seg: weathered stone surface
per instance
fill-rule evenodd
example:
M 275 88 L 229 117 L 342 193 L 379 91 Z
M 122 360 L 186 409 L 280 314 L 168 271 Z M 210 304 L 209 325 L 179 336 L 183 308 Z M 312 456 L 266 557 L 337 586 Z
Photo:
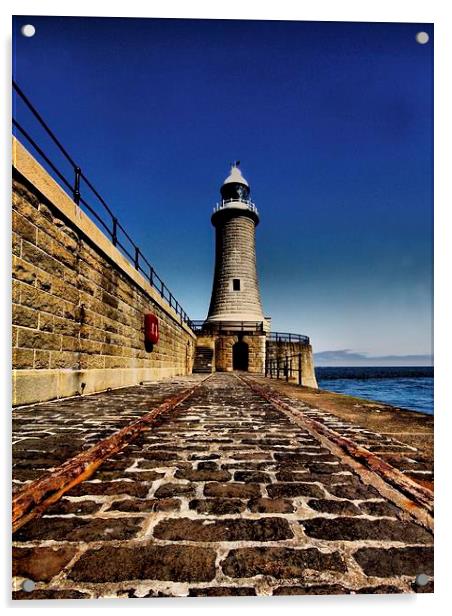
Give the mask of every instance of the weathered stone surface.
M 322 518 L 315 518 L 301 522 L 308 536 L 333 541 L 352 541 L 360 539 L 400 541 L 404 543 L 430 543 L 433 535 L 414 523 L 385 519 L 370 520 L 366 519 L 342 517 L 338 517 L 334 519 Z
M 308 453 L 299 453 L 277 452 L 274 454 L 275 460 L 283 462 L 285 466 L 289 467 L 293 465 L 306 464 L 314 461 L 318 462 L 319 461 L 329 462 L 338 461 L 337 457 L 332 455 L 327 449 L 321 448 L 314 454 Z
M 400 588 L 395 586 L 389 585 L 380 585 L 376 586 L 371 586 L 360 588 L 355 592 L 358 594 L 399 594 L 403 592 Z
M 84 482 L 71 490 L 68 494 L 70 496 L 97 495 L 116 495 L 124 494 L 141 498 L 144 498 L 147 494 L 150 486 L 145 483 L 141 483 L 129 481 L 112 481 L 110 482 L 101 482 L 97 483 L 93 482 Z
M 398 517 L 401 513 L 399 509 L 391 503 L 387 502 L 364 501 L 359 504 L 359 508 L 365 513 L 374 516 L 381 516 Z
M 53 515 L 76 514 L 83 515 L 95 513 L 97 511 L 101 508 L 101 504 L 96 502 L 87 500 L 79 501 L 72 501 L 65 499 L 63 499 L 52 505 L 46 510 L 45 515 Z
M 235 596 L 256 596 L 256 590 L 251 587 L 236 586 L 232 587 L 221 587 L 216 587 L 194 588 L 189 589 L 189 597 L 212 597 Z
M 261 496 L 260 486 L 256 484 L 250 484 L 230 483 L 226 484 L 216 483 L 207 483 L 204 489 L 204 495 L 207 497 L 234 498 L 249 498 Z
M 175 484 L 169 483 L 161 485 L 156 491 L 154 495 L 158 498 L 165 498 L 182 495 L 190 495 L 194 493 L 194 486 L 187 484 Z
M 79 518 L 57 518 L 49 517 L 32 521 L 21 528 L 14 536 L 15 541 L 45 540 L 66 541 L 72 542 L 105 540 L 128 539 L 135 536 L 141 529 L 141 518 L 128 518 L 94 519 L 90 520 Z
M 293 586 L 282 586 L 276 587 L 273 591 L 273 595 L 327 595 L 350 594 L 351 590 L 350 589 L 338 584 L 325 584 L 321 585 L 311 585 L 301 586 L 297 585 Z
M 256 471 L 238 471 L 234 473 L 234 481 L 238 482 L 255 483 L 268 483 L 271 481 L 270 477 L 267 473 Z
M 378 577 L 387 577 L 405 575 L 415 576 L 420 573 L 424 573 L 427 575 L 433 575 L 433 548 L 429 547 L 404 547 L 402 548 L 366 548 L 358 549 L 353 555 L 355 559 L 361 567 L 366 575 Z
M 361 483 L 356 483 L 354 484 L 341 484 L 328 486 L 328 492 L 333 495 L 340 498 L 355 499 L 372 499 L 380 496 L 379 492 L 371 486 L 367 486 Z
M 70 578 L 77 581 L 102 582 L 117 582 L 131 580 L 170 580 L 176 582 L 204 582 L 212 580 L 215 576 L 215 551 L 208 548 L 185 546 L 153 545 L 130 547 L 103 547 L 97 550 L 90 550 L 79 559 L 69 574 Z
M 251 520 L 238 518 L 231 520 L 218 520 L 212 519 L 200 521 L 187 518 L 171 519 L 159 522 L 154 531 L 154 537 L 174 541 L 187 540 L 207 542 L 227 541 L 277 541 L 294 537 L 286 519 L 276 517 Z
M 60 546 L 62 547 L 13 548 L 12 563 L 13 567 L 13 576 L 19 576 L 31 579 L 36 582 L 41 581 L 48 582 L 56 575 L 72 560 L 76 553 L 76 548 L 68 546 Z
M 231 474 L 226 471 L 222 470 L 177 470 L 175 476 L 176 478 L 183 479 L 193 482 L 200 481 L 229 481 L 231 478 Z
M 308 503 L 309 507 L 320 512 L 339 515 L 360 515 L 361 513 L 357 506 L 349 501 L 343 500 L 311 499 Z
M 32 592 L 20 591 L 13 592 L 12 595 L 13 600 L 44 600 L 67 599 L 89 599 L 90 595 L 86 593 L 73 590 L 63 590 L 37 589 Z
M 163 498 L 161 499 L 127 499 L 113 502 L 108 509 L 108 511 L 133 512 L 173 511 L 176 511 L 180 509 L 180 500 L 173 498 Z
M 189 506 L 190 509 L 195 510 L 200 514 L 222 515 L 235 514 L 241 513 L 245 508 L 245 504 L 241 499 L 223 498 L 214 498 L 210 499 L 198 499 L 190 501 Z
M 323 490 L 317 485 L 306 483 L 277 483 L 267 486 L 267 491 L 270 497 L 273 498 L 305 496 L 310 496 L 320 498 L 324 496 Z
M 295 511 L 295 507 L 290 500 L 277 498 L 278 499 L 262 498 L 257 499 L 249 500 L 248 506 L 249 510 L 255 513 L 291 513 Z
M 231 577 L 253 577 L 257 575 L 268 575 L 278 579 L 303 577 L 306 569 L 313 569 L 319 571 L 328 570 L 342 572 L 347 571 L 343 560 L 338 552 L 326 553 L 314 548 L 302 549 L 295 549 L 275 547 L 257 547 L 255 548 L 243 548 L 231 551 L 222 563 L 222 568 L 225 574 Z

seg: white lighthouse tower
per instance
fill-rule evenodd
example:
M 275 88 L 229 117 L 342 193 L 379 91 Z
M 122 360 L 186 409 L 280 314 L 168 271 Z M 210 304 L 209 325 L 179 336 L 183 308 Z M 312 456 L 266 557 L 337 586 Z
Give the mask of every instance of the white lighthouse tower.
M 197 341 L 193 371 L 198 372 L 229 371 L 238 370 L 263 374 L 271 361 L 285 362 L 287 379 L 292 378 L 295 373 L 293 369 L 295 360 L 299 367 L 297 381 L 311 387 L 317 387 L 312 358 L 312 350 L 308 337 L 296 334 L 270 332 L 270 319 L 264 316 L 260 294 L 256 263 L 256 228 L 259 223 L 259 214 L 255 205 L 250 198 L 250 185 L 242 174 L 238 162 L 232 164 L 229 174 L 220 187 L 221 199 L 214 209 L 211 220 L 215 230 L 215 264 L 210 305 L 206 320 L 192 323 L 197 333 Z
M 257 207 L 250 201 L 250 186 L 243 176 L 236 161 L 232 166 L 229 174 L 221 187 L 221 201 L 216 207 L 212 216 L 212 223 L 215 228 L 215 268 L 211 299 L 207 322 L 256 322 L 263 323 L 264 319 L 260 295 L 256 265 L 255 229 L 259 222 Z

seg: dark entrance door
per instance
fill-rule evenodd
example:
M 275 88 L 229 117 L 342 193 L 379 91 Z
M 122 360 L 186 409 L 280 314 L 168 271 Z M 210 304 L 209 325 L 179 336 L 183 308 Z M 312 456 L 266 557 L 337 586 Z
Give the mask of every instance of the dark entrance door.
M 248 344 L 242 341 L 239 341 L 233 345 L 232 352 L 233 350 L 233 369 L 237 370 L 248 371 L 248 359 L 249 353 Z

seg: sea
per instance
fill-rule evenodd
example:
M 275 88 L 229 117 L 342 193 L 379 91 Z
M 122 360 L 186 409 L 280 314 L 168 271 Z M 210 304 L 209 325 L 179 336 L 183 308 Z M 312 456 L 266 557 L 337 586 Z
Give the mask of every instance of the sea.
M 378 401 L 410 410 L 430 414 L 434 413 L 433 396 L 433 367 L 316 367 L 315 371 L 319 387 L 328 390 L 339 393 L 346 394 L 366 399 Z

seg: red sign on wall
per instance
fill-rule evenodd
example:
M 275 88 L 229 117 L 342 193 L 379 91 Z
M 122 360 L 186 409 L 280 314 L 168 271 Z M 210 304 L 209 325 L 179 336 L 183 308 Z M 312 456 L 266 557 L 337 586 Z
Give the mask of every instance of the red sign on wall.
M 158 320 L 156 316 L 148 312 L 145 316 L 145 343 L 157 344 L 159 338 L 159 331 Z

